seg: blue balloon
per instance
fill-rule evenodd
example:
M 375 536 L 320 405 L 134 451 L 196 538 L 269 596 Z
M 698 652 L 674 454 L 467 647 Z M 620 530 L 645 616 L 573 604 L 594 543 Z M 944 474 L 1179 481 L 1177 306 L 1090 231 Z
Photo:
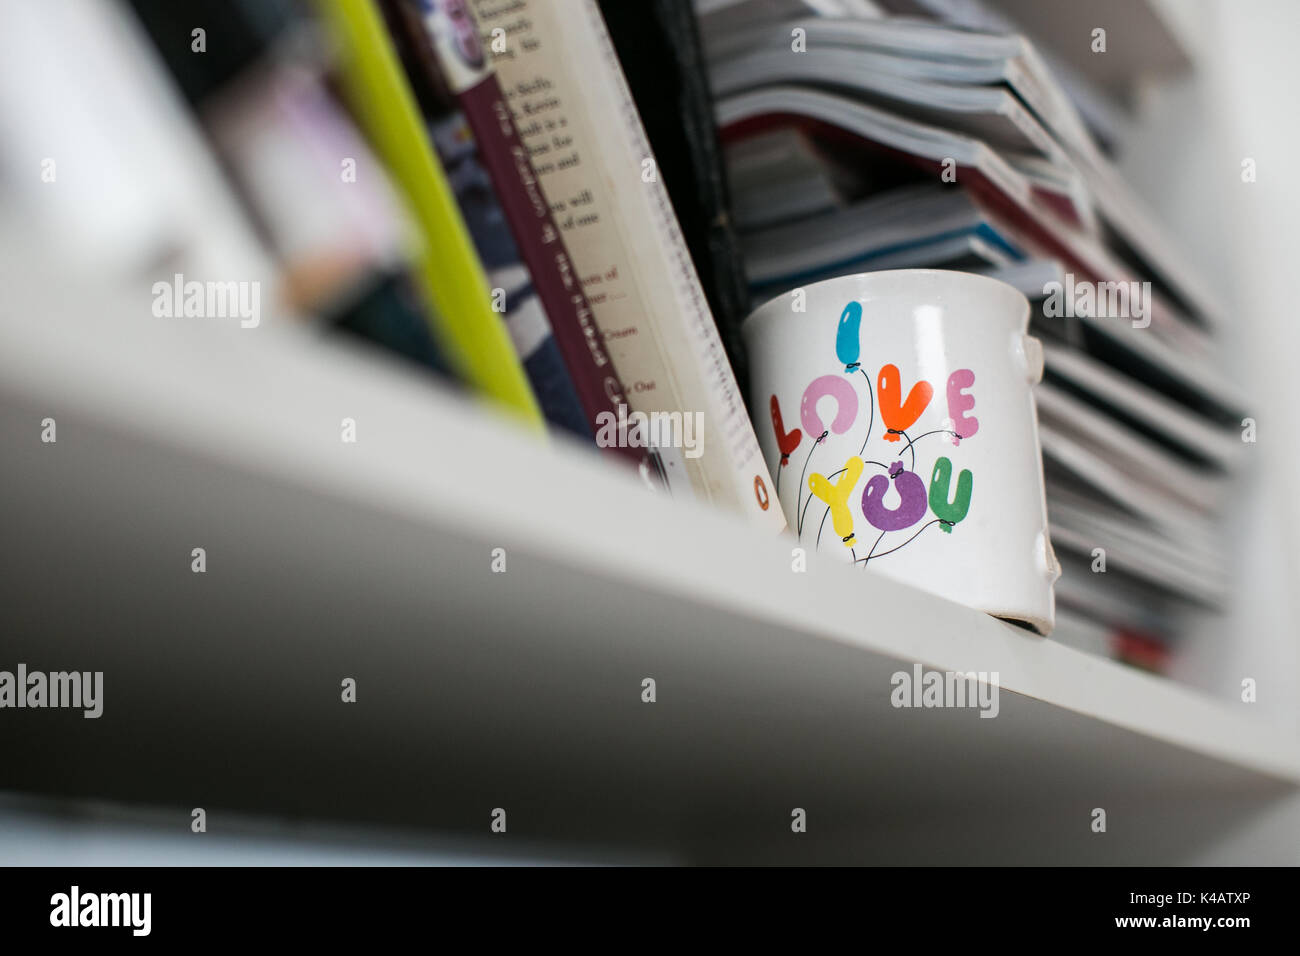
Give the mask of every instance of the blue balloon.
M 846 374 L 858 369 L 860 353 L 860 325 L 863 309 L 858 301 L 850 301 L 844 309 L 839 320 L 836 341 L 836 350 L 839 360 L 844 363 Z

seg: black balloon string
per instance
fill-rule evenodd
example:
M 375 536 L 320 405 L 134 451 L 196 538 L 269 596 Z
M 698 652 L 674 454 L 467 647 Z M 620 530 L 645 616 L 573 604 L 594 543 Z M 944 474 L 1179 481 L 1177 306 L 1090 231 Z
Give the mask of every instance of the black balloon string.
M 813 452 L 818 446 L 828 435 L 830 431 L 826 430 L 815 440 L 806 458 L 801 475 L 797 505 L 798 508 L 803 508 L 803 492 L 807 471 L 809 461 Z M 797 537 L 801 540 L 803 521 L 802 512 L 797 525 Z
M 927 528 L 935 524 L 952 524 L 936 517 L 925 524 L 919 529 L 906 541 L 889 550 L 876 554 L 874 544 L 871 552 L 865 558 L 861 559 L 864 567 L 868 561 L 874 557 L 877 558 L 891 554 L 905 547 L 913 541 Z M 875 543 L 878 545 L 886 532 L 882 533 Z
M 861 457 L 865 451 L 866 446 L 870 438 L 872 429 L 874 425 L 874 398 L 871 381 L 864 370 L 858 369 L 868 383 L 868 392 L 870 412 L 868 425 L 866 434 L 859 452 L 859 457 Z

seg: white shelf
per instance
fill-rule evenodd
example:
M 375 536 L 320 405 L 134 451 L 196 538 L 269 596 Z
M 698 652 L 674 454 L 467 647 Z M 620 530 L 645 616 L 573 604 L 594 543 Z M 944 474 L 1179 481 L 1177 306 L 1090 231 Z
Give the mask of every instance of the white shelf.
M 812 558 L 808 574 L 791 572 L 790 539 L 774 540 L 718 512 L 658 498 L 584 448 L 543 444 L 391 361 L 270 325 L 247 331 L 148 317 L 146 309 L 69 316 L 48 301 L 41 324 L 0 322 L 0 435 L 7 467 L 4 515 L 11 595 L 0 661 L 105 671 L 105 717 L 8 711 L 4 789 L 249 813 L 462 834 L 486 834 L 490 810 L 504 806 L 520 839 L 671 852 L 689 860 L 784 860 L 1182 862 L 1196 857 L 1245 820 L 1295 793 L 1300 767 L 1297 739 L 1235 708 L 872 575 Z M 890 675 L 912 665 L 1000 674 L 1000 716 L 989 721 L 968 710 L 899 710 L 889 705 Z M 809 811 L 809 833 L 797 839 L 788 831 L 791 807 Z M 1109 835 L 1090 833 L 1091 808 L 1107 808 Z M 39 421 L 57 418 L 58 444 L 41 444 Z M 207 548 L 208 572 L 190 573 L 190 548 Z M 358 680 L 358 703 L 339 702 L 341 678 Z M 341 418 L 357 420 L 357 444 L 340 442 Z M 658 702 L 640 702 L 641 678 L 656 678 Z M 490 572 L 492 548 L 507 548 L 507 573 Z M 1271 847 L 1279 862 L 1296 862 L 1296 847 Z

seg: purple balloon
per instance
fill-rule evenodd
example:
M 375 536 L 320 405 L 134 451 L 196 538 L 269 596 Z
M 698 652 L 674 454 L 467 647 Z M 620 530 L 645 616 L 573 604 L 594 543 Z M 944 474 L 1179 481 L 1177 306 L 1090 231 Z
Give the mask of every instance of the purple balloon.
M 928 501 L 928 492 L 925 484 L 919 476 L 904 470 L 900 460 L 890 467 L 890 475 L 878 474 L 873 476 L 864 487 L 861 504 L 863 514 L 872 526 L 885 532 L 905 529 L 917 523 L 926 513 Z M 890 478 L 894 480 L 900 499 L 899 507 L 891 510 L 883 504 L 883 499 L 889 488 Z

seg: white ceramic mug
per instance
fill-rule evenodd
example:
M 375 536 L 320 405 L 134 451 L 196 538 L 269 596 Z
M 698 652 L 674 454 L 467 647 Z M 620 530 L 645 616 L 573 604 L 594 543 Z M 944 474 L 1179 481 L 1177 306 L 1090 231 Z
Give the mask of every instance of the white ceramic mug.
M 751 363 L 751 395 L 756 429 L 790 527 L 803 546 L 1048 634 L 1054 622 L 1054 583 L 1060 572 L 1049 541 L 1036 411 L 1031 388 L 1042 376 L 1042 349 L 1027 333 L 1029 306 L 1023 295 L 1007 284 L 976 274 L 935 270 L 899 270 L 836 277 L 788 292 L 758 308 L 742 326 Z

